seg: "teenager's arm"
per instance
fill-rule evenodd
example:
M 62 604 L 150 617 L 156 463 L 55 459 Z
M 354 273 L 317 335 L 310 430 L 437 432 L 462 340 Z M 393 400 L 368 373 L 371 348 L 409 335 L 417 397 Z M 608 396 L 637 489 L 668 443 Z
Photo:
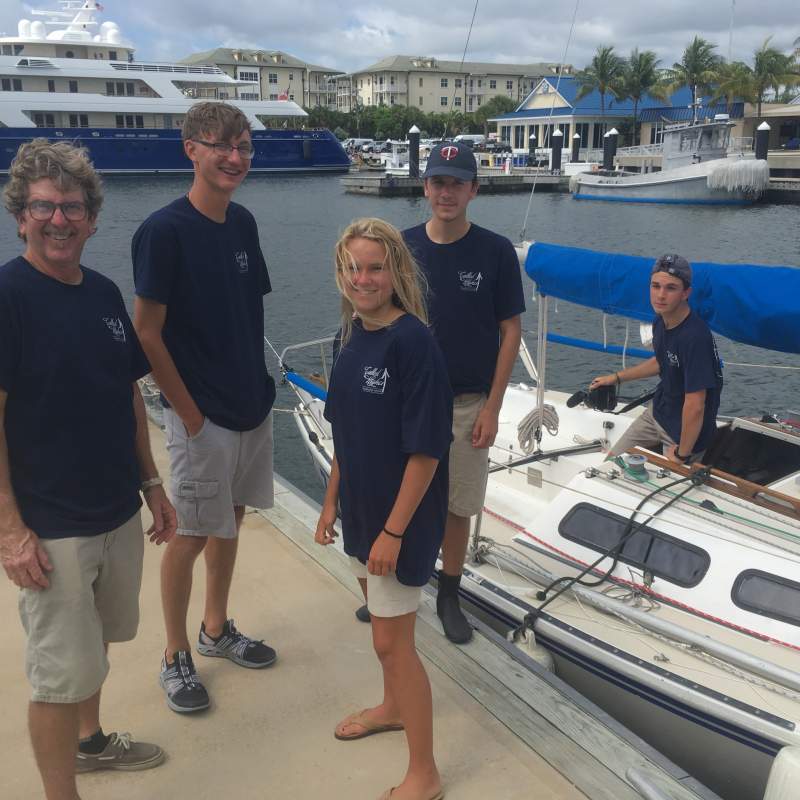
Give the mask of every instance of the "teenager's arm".
M 177 527 L 176 513 L 167 496 L 163 485 L 156 485 L 142 491 L 153 518 L 153 523 L 146 533 L 154 544 L 161 544 L 173 538 Z M 158 477 L 158 471 L 152 455 L 145 406 L 137 383 L 133 382 L 133 401 L 136 423 L 135 450 L 140 476 L 142 482 Z
M 21 516 L 12 488 L 4 421 L 7 393 L 0 388 L 0 560 L 10 580 L 21 588 L 46 589 L 50 583 L 44 572 L 52 570 L 48 556 L 35 533 L 26 526 Z
M 388 575 L 395 571 L 402 540 L 396 536 L 402 536 L 429 487 L 440 460 L 424 454 L 416 453 L 409 457 L 395 502 L 382 530 L 375 541 L 370 552 L 367 568 L 371 575 Z M 387 534 L 387 530 L 395 536 Z
M 705 408 L 706 389 L 700 391 L 685 393 L 682 411 L 681 432 L 679 444 L 675 447 L 670 448 L 667 454 L 673 461 L 682 461 L 675 456 L 676 451 L 683 457 L 691 455 L 702 428 Z
M 590 384 L 590 388 L 596 388 L 600 386 L 626 382 L 656 376 L 660 373 L 657 358 L 654 356 L 634 366 L 612 374 L 594 378 Z
M 134 302 L 134 327 L 142 347 L 150 363 L 153 375 L 161 391 L 183 423 L 190 437 L 197 434 L 203 426 L 204 416 L 189 393 L 163 340 L 162 334 L 168 306 L 157 302 L 137 296 Z
M 493 445 L 498 431 L 498 419 L 504 396 L 519 350 L 521 339 L 521 317 L 517 315 L 499 323 L 500 337 L 500 346 L 491 387 L 485 406 L 478 415 L 472 433 L 472 447 L 484 449 Z
M 315 542 L 324 545 L 331 544 L 337 536 L 334 526 L 336 521 L 340 479 L 340 473 L 335 453 L 332 459 L 331 472 L 326 490 L 322 508 L 315 533 Z

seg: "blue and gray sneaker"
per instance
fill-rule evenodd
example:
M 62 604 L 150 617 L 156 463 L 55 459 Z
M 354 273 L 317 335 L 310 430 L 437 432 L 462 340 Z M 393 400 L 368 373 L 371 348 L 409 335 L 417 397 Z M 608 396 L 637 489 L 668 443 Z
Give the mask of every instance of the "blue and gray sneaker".
M 253 640 L 241 633 L 235 628 L 233 619 L 226 621 L 219 637 L 214 638 L 207 634 L 203 622 L 201 626 L 197 649 L 199 653 L 206 656 L 227 658 L 244 667 L 257 669 L 272 665 L 276 659 L 276 651 L 261 640 Z
M 189 713 L 203 710 L 209 708 L 210 700 L 207 691 L 200 681 L 195 670 L 191 655 L 188 651 L 178 651 L 173 656 L 174 660 L 172 664 L 167 664 L 166 657 L 162 658 L 161 671 L 159 681 L 166 694 L 166 698 L 169 708 L 178 713 Z

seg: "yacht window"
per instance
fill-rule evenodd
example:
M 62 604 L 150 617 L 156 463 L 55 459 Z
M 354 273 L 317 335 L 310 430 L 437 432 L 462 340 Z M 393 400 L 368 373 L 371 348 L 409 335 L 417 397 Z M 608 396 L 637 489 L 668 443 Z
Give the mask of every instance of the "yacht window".
M 13 53 L 11 45 L 2 45 L 2 54 L 5 55 L 12 55 Z
M 84 114 L 69 114 L 70 127 L 80 127 L 85 128 L 89 126 L 88 121 L 88 115 Z
M 4 78 L 0 80 L 0 88 L 4 91 L 11 91 L 11 83 L 10 79 Z
M 52 92 L 51 93 L 55 92 L 55 81 L 53 80 L 48 80 L 48 92 Z
M 12 86 L 14 91 L 22 91 L 23 89 L 22 80 L 20 79 L 12 79 Z
M 647 526 L 637 528 L 636 532 L 627 539 L 619 558 L 620 562 L 648 571 L 655 575 L 683 587 L 693 587 L 700 583 L 709 568 L 710 555 L 700 548 Z M 599 552 L 611 549 L 625 533 L 628 523 L 628 518 L 601 507 L 586 503 L 579 503 L 568 512 L 559 524 L 560 536 Z
M 136 128 L 144 128 L 144 122 L 143 115 L 136 115 L 135 118 Z
M 119 114 L 117 114 L 116 116 L 115 114 L 116 126 L 118 128 L 123 128 L 125 127 L 124 123 L 124 119 L 123 115 Z
M 115 83 L 109 80 L 106 84 L 106 94 L 109 96 L 115 96 Z
M 126 85 L 126 90 L 127 96 L 134 96 L 135 94 L 135 90 L 134 83 L 132 82 L 127 82 Z
M 14 45 L 14 55 L 18 55 L 23 52 L 24 46 L 25 45 L 21 45 L 17 44 L 18 45 Z
M 78 93 L 78 82 L 75 80 L 70 80 L 69 83 L 69 92 L 72 93 Z
M 114 51 L 109 51 L 108 56 L 109 60 L 116 60 L 118 59 L 118 55 L 116 50 L 112 50 Z
M 795 625 L 800 627 L 800 583 L 755 569 L 751 569 L 740 573 L 734 584 L 731 595 L 733 602 L 739 607 L 757 614 Z
M 119 96 L 125 96 L 125 83 L 122 81 L 117 81 L 116 84 L 116 94 Z

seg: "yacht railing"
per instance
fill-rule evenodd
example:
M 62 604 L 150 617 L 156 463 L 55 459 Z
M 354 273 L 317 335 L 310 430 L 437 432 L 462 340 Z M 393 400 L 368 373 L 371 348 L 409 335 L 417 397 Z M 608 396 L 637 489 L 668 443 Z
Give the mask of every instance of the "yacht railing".
M 659 144 L 649 144 L 624 147 L 616 149 L 616 155 L 619 156 L 647 155 L 645 156 L 659 155 L 663 155 L 663 144 L 657 143 Z
M 217 67 L 211 66 L 186 66 L 158 63 L 134 62 L 112 62 L 111 65 L 115 70 L 126 71 L 149 72 L 166 72 L 171 73 L 194 74 L 225 75 L 223 71 Z
M 728 148 L 728 152 L 748 152 L 753 150 L 754 142 L 754 137 L 732 137 Z

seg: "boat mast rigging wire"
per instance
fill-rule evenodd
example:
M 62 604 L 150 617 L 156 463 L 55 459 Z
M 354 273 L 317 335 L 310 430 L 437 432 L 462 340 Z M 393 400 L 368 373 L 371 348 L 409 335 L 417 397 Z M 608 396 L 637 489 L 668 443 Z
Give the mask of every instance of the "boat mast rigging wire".
M 463 66 L 466 56 L 471 35 L 479 4 L 479 0 L 475 0 L 475 3 L 471 19 L 459 68 L 459 74 L 463 74 Z M 456 95 L 456 81 L 454 80 L 453 94 L 451 98 L 450 105 L 448 111 L 452 113 L 454 106 L 454 102 Z M 447 137 L 448 122 L 445 120 L 442 139 L 446 139 Z M 466 87 L 466 80 L 465 82 L 465 89 Z
M 547 122 L 549 131 L 555 106 L 556 95 L 558 94 L 561 79 L 573 33 L 580 4 L 580 0 L 576 0 L 575 6 L 569 32 L 562 57 L 556 82 L 555 90 L 553 94 L 550 111 Z M 537 180 L 538 172 L 535 172 L 534 178 L 523 224 L 519 237 L 520 241 L 525 241 L 528 221 Z M 551 137 L 551 146 L 552 144 L 552 135 Z

